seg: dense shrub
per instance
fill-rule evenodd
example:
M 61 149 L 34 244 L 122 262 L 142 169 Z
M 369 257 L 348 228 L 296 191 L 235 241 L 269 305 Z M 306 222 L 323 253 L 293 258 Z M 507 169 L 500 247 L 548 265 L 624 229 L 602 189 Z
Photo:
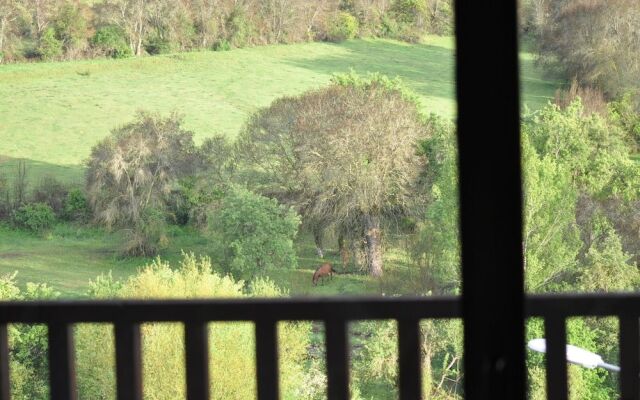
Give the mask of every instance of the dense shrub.
M 328 27 L 327 38 L 331 41 L 337 42 L 349 39 L 352 39 L 356 37 L 358 33 L 359 25 L 358 20 L 352 15 L 347 12 L 339 12 L 330 22 Z
M 150 37 L 145 43 L 144 46 L 146 52 L 151 55 L 170 53 L 172 50 L 171 42 L 166 38 L 159 35 Z
M 56 219 L 54 212 L 50 206 L 44 203 L 30 203 L 19 208 L 14 212 L 13 221 L 16 226 L 36 233 L 40 233 L 52 227 Z
M 65 54 L 73 57 L 75 52 L 80 51 L 86 46 L 87 40 L 87 22 L 82 12 L 80 3 L 73 3 L 69 2 L 61 5 L 54 19 L 54 28 L 56 37 L 62 44 Z
M 284 268 L 295 268 L 297 259 L 293 247 L 293 241 L 300 223 L 299 217 L 292 211 L 280 205 L 274 200 L 253 193 L 243 188 L 234 188 L 227 193 L 222 202 L 221 208 L 215 212 L 210 221 L 210 225 L 214 235 L 225 246 L 225 264 L 232 271 L 241 276 L 251 276 L 257 273 L 262 273 L 265 269 L 277 267 Z
M 11 377 L 11 397 L 20 400 L 45 400 L 49 398 L 48 350 L 47 329 L 45 325 L 13 324 L 9 326 L 9 344 L 11 351 L 10 363 Z M 58 298 L 60 294 L 44 284 L 27 283 L 23 290 L 18 287 L 15 280 L 16 274 L 0 277 L 0 300 L 7 301 L 49 300 Z
M 116 26 L 105 26 L 98 29 L 92 38 L 91 41 L 92 46 L 108 57 L 117 58 L 124 58 L 133 55 L 132 51 L 127 41 L 126 36 L 122 29 Z
M 247 291 L 242 283 L 214 272 L 208 259 L 186 255 L 177 269 L 158 259 L 122 285 L 104 276 L 92 284 L 91 296 L 99 298 L 136 298 L 140 299 L 175 298 L 223 298 L 278 297 L 287 295 L 270 281 L 256 280 Z M 255 342 L 253 325 L 246 323 L 214 323 L 209 326 L 210 348 L 215 352 L 210 361 L 212 399 L 246 399 L 255 398 Z M 164 399 L 185 399 L 184 333 L 182 324 L 150 323 L 144 325 L 142 330 L 143 364 L 145 398 Z M 98 325 L 85 325 L 79 327 L 76 334 L 78 354 L 77 371 L 80 398 L 92 399 L 115 398 L 113 330 L 110 326 Z M 280 380 L 282 395 L 284 399 L 299 399 L 303 383 L 300 378 L 303 374 L 310 329 L 309 323 L 283 323 L 278 326 L 280 357 Z
M 67 220 L 76 221 L 87 221 L 90 215 L 88 204 L 86 197 L 81 189 L 76 188 L 69 191 L 65 200 L 64 207 L 64 211 L 63 215 Z
M 45 176 L 33 190 L 33 201 L 37 203 L 44 203 L 50 206 L 57 217 L 62 217 L 64 213 L 65 201 L 67 197 L 68 191 L 67 187 L 55 178 L 51 176 Z
M 255 30 L 244 9 L 239 6 L 235 6 L 227 18 L 225 26 L 227 33 L 226 41 L 233 47 L 244 47 L 251 44 L 254 38 Z
M 45 30 L 39 40 L 37 45 L 36 52 L 39 57 L 45 60 L 52 60 L 57 58 L 61 56 L 63 52 L 63 45 L 61 41 L 56 37 L 54 28 L 50 27 Z

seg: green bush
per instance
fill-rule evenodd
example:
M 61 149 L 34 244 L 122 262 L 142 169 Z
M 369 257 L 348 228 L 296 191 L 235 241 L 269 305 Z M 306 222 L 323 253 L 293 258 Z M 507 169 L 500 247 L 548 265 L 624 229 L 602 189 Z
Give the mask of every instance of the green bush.
M 259 280 L 254 283 L 247 294 L 242 282 L 213 272 L 209 259 L 185 255 L 177 269 L 158 259 L 122 285 L 106 276 L 93 283 L 90 295 L 97 298 L 136 298 L 141 299 L 164 298 L 220 298 L 279 297 L 287 295 L 270 281 Z M 211 323 L 209 327 L 209 345 L 213 352 L 210 362 L 212 399 L 250 399 L 256 397 L 255 374 L 255 341 L 253 325 L 246 323 Z M 185 399 L 184 332 L 182 324 L 150 323 L 142 327 L 143 364 L 145 399 Z M 77 369 L 79 398 L 86 399 L 115 398 L 113 330 L 109 325 L 82 325 L 77 328 Z M 282 323 L 277 326 L 280 355 L 280 382 L 283 399 L 299 399 L 303 383 L 299 378 L 303 375 L 310 330 L 310 323 Z
M 118 59 L 119 58 L 125 58 L 133 55 L 132 51 L 127 41 L 126 36 L 122 29 L 116 26 L 106 26 L 98 29 L 92 38 L 91 43 L 93 47 L 103 52 L 106 56 Z
M 9 326 L 9 345 L 11 352 L 10 362 L 11 378 L 11 397 L 20 400 L 42 400 L 49 399 L 48 350 L 47 329 L 45 325 L 13 324 Z M 60 294 L 43 284 L 27 283 L 25 289 L 20 289 L 15 282 L 16 273 L 11 275 L 0 277 L 0 300 L 22 301 L 56 299 Z
M 67 220 L 78 221 L 87 221 L 90 213 L 87 200 L 84 194 L 81 189 L 74 189 L 69 191 L 65 200 L 64 205 L 64 216 Z
M 222 40 L 215 42 L 212 48 L 215 51 L 227 51 L 231 50 L 231 45 L 228 40 L 224 39 L 222 39 Z
M 37 203 L 45 203 L 51 207 L 57 217 L 61 217 L 64 212 L 64 203 L 67 197 L 68 191 L 67 187 L 55 178 L 51 176 L 45 176 L 34 189 L 33 194 L 33 201 Z
M 18 208 L 14 213 L 13 218 L 14 224 L 19 227 L 36 233 L 40 233 L 50 228 L 55 223 L 55 216 L 54 212 L 50 206 L 44 203 L 31 203 Z
M 61 56 L 63 52 L 63 43 L 56 36 L 54 28 L 50 27 L 44 31 L 38 42 L 36 50 L 38 56 L 45 60 L 52 60 L 56 58 Z
M 87 34 L 87 21 L 80 9 L 79 5 L 69 2 L 61 5 L 53 22 L 56 38 L 60 40 L 66 53 L 74 49 L 85 47 Z
M 147 53 L 151 55 L 164 54 L 172 52 L 172 47 L 170 41 L 166 38 L 156 35 L 152 36 L 145 42 L 144 47 Z
M 252 40 L 254 39 L 255 31 L 254 27 L 243 9 L 239 7 L 235 7 L 229 15 L 226 22 L 226 29 L 228 33 L 227 40 L 231 47 L 235 47 L 237 48 L 244 47 L 251 44 Z
M 347 12 L 339 12 L 329 23 L 327 35 L 328 40 L 336 42 L 354 38 L 357 36 L 359 28 L 359 22 L 354 16 Z
M 225 248 L 225 266 L 231 271 L 241 276 L 251 276 L 266 269 L 275 267 L 294 268 L 297 264 L 295 252 L 293 248 L 293 241 L 300 223 L 300 218 L 292 211 L 280 205 L 276 201 L 251 192 L 241 188 L 234 188 L 223 198 L 221 207 L 210 219 L 210 225 L 214 233 Z

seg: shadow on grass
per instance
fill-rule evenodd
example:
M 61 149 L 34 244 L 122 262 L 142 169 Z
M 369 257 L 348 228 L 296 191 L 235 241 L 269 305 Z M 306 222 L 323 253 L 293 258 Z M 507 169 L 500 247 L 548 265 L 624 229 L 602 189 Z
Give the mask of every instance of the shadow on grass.
M 435 107 L 428 112 L 448 113 L 452 117 L 455 112 L 455 50 L 449 46 L 426 44 L 411 44 L 381 39 L 350 40 L 337 44 L 328 44 L 344 51 L 335 51 L 337 55 L 320 58 L 302 58 L 289 61 L 293 65 L 320 73 L 329 74 L 347 72 L 351 68 L 361 74 L 369 72 L 379 72 L 392 77 L 399 76 L 411 89 L 424 98 L 435 98 L 448 101 L 451 109 L 433 102 L 425 105 Z M 563 83 L 557 79 L 545 76 L 541 68 L 537 66 L 533 56 L 523 52 L 520 60 L 523 97 L 523 104 L 534 110 L 542 107 L 552 100 L 556 89 Z
M 437 97 L 453 101 L 455 96 L 454 75 L 454 50 L 443 47 L 421 44 L 407 44 L 388 40 L 374 39 L 369 40 L 358 40 L 348 41 L 337 44 L 328 44 L 344 51 L 336 51 L 338 55 L 321 58 L 303 59 L 288 61 L 297 67 L 304 68 L 320 73 L 328 74 L 346 72 L 352 67 L 357 73 L 379 72 L 392 77 L 399 76 L 414 90 L 422 96 Z M 345 56 L 344 52 L 345 48 L 348 52 Z
M 84 166 L 80 165 L 63 165 L 28 159 L 14 158 L 0 155 L 0 174 L 4 175 L 11 183 L 17 175 L 19 162 L 24 161 L 26 164 L 28 182 L 32 185 L 37 184 L 43 177 L 48 176 L 52 177 L 66 184 L 73 185 L 84 185 Z

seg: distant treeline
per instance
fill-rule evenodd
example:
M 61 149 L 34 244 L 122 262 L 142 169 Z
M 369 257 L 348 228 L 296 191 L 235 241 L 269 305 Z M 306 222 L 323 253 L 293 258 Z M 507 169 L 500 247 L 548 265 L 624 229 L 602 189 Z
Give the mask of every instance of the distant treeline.
M 364 36 L 388 37 L 408 41 L 416 41 L 426 33 L 449 34 L 452 30 L 452 0 L 176 0 L 0 0 L 0 62 L 16 62 L 38 60 L 67 60 L 106 56 L 116 58 L 138 55 L 202 49 L 225 50 L 235 47 L 323 40 L 335 41 Z

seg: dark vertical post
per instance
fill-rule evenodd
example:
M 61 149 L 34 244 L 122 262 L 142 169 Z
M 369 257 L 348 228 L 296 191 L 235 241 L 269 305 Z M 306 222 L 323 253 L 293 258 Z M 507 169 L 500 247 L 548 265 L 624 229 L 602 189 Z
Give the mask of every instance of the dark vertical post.
M 116 359 L 117 399 L 120 400 L 142 400 L 142 373 L 141 350 L 141 332 L 139 323 L 125 322 L 116 322 L 115 327 Z
M 48 325 L 49 357 L 49 373 L 51 396 L 51 400 L 73 400 L 77 398 L 76 388 L 75 365 L 75 359 L 73 337 L 73 325 L 65 323 L 53 323 Z
M 566 343 L 566 329 L 564 316 L 550 316 L 545 318 L 546 353 L 546 368 L 547 398 L 550 400 L 567 400 L 568 398 Z
M 640 345 L 639 320 L 637 316 L 622 316 L 619 321 L 620 325 L 620 340 L 619 347 L 621 368 L 620 375 L 620 383 L 621 399 L 626 400 L 635 400 L 640 399 L 640 381 L 639 377 L 640 369 Z
M 8 325 L 5 323 L 0 323 L 0 400 L 10 400 L 9 361 L 8 332 Z
M 277 327 L 275 321 L 258 321 L 255 324 L 257 377 L 258 399 L 262 400 L 279 398 L 278 348 L 277 347 Z
M 419 320 L 408 320 L 402 319 L 398 321 L 399 355 L 399 385 L 400 399 L 421 399 L 421 356 L 420 339 Z
M 187 393 L 187 400 L 209 400 L 210 396 L 209 383 L 209 356 L 208 333 L 208 325 L 206 321 L 185 322 L 186 371 Z
M 343 320 L 325 320 L 326 353 L 327 374 L 328 382 L 328 399 L 335 400 L 347 400 L 350 398 L 349 393 L 349 350 L 346 327 L 346 322 Z
M 519 75 L 516 0 L 455 0 L 459 167 L 461 204 L 462 288 L 465 343 L 464 347 L 465 387 L 465 398 L 470 400 L 481 399 L 524 399 L 525 391 L 522 232 L 519 115 Z

